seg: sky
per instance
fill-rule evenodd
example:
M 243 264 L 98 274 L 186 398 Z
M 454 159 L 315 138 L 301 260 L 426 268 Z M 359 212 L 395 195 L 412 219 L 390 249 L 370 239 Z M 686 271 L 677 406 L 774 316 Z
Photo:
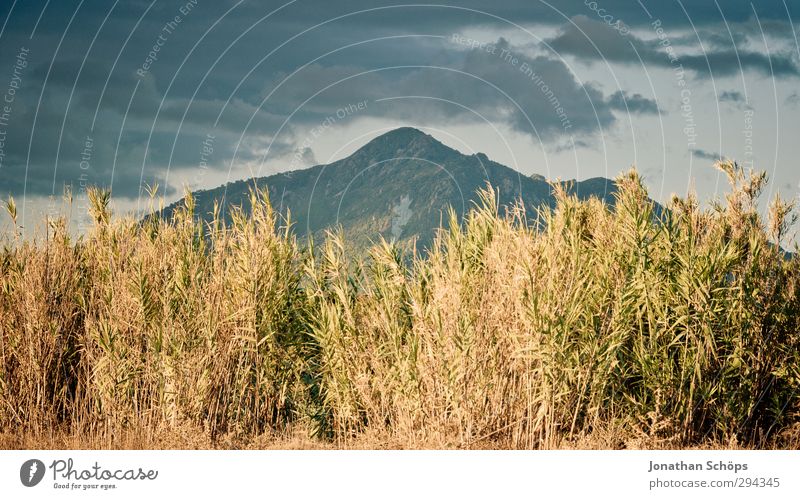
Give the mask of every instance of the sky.
M 770 181 L 764 193 L 765 202 L 777 193 L 789 200 L 800 198 L 800 141 L 796 140 L 800 118 L 800 0 L 519 0 L 418 3 L 378 0 L 235 1 L 231 0 L 3 0 L 0 15 L 0 197 L 14 196 L 25 233 L 33 233 L 46 215 L 68 214 L 75 232 L 86 230 L 86 186 L 110 187 L 116 213 L 139 213 L 153 206 L 149 193 L 158 185 L 157 197 L 171 203 L 187 189 L 209 189 L 231 181 L 303 168 L 345 157 L 373 138 L 398 126 L 414 126 L 468 155 L 478 151 L 523 173 L 563 179 L 612 178 L 634 165 L 643 176 L 652 198 L 662 202 L 693 189 L 706 202 L 724 196 L 726 181 L 712 166 L 719 157 L 734 159 L 746 167 L 767 171 Z M 69 211 L 62 200 L 66 185 L 73 195 Z

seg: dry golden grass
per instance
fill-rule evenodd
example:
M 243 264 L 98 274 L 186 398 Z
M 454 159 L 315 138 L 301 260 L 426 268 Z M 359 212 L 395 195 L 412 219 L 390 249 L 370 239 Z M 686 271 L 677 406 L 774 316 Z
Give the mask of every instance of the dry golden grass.
M 426 255 L 408 255 L 385 241 L 359 257 L 335 231 L 320 248 L 303 248 L 273 212 L 263 193 L 253 192 L 249 214 L 237 209 L 230 226 L 197 222 L 191 195 L 173 220 L 113 220 L 106 192 L 90 191 L 95 228 L 85 237 L 73 241 L 63 221 L 49 221 L 45 241 L 26 242 L 11 234 L 0 256 L 0 448 L 700 448 L 798 448 L 800 441 L 800 303 L 798 258 L 786 259 L 778 247 L 792 223 L 792 207 L 776 199 L 766 221 L 759 216 L 755 201 L 766 180 L 723 162 L 732 187 L 724 204 L 701 211 L 695 199 L 674 199 L 659 221 L 635 171 L 621 176 L 615 210 L 596 201 L 582 202 L 558 190 L 556 210 L 540 212 L 539 220 L 526 220 L 521 208 L 501 217 L 491 188 L 460 225 L 452 220 Z M 15 220 L 13 200 L 6 207 Z

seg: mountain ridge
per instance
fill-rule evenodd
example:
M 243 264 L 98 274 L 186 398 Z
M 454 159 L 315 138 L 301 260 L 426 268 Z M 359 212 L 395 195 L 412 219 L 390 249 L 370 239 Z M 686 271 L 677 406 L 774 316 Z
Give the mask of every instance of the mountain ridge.
M 209 221 L 215 199 L 220 201 L 226 222 L 230 221 L 228 207 L 238 205 L 247 209 L 249 190 L 254 186 L 267 189 L 274 208 L 283 215 L 290 210 L 296 235 L 317 240 L 325 230 L 340 224 L 347 239 L 360 247 L 366 247 L 382 236 L 407 247 L 415 243 L 419 250 L 429 245 L 436 229 L 445 218 L 441 215 L 450 206 L 462 217 L 478 199 L 477 191 L 489 184 L 497 190 L 499 205 L 506 207 L 520 199 L 528 215 L 533 215 L 538 207 L 554 205 L 553 186 L 540 175 L 526 176 L 511 168 L 491 160 L 483 153 L 465 155 L 414 127 L 400 127 L 374 138 L 347 157 L 333 162 L 257 178 L 235 181 L 212 189 L 193 191 L 196 216 Z M 613 206 L 616 186 L 612 180 L 599 177 L 580 181 L 560 182 L 566 189 L 583 199 L 594 196 Z M 170 217 L 183 202 L 183 198 L 161 210 L 161 216 Z

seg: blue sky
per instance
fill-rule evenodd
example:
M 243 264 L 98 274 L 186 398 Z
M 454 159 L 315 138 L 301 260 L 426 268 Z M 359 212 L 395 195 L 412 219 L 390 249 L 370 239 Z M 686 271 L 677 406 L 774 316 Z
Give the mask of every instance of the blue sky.
M 210 188 L 232 180 L 310 166 L 344 157 L 375 136 L 397 126 L 416 126 L 465 153 L 481 152 L 524 173 L 564 179 L 614 175 L 635 164 L 644 175 L 652 196 L 660 201 L 694 188 L 703 200 L 721 196 L 726 185 L 711 164 L 721 155 L 768 172 L 771 181 L 764 196 L 798 197 L 800 147 L 796 138 L 800 117 L 800 1 L 650 0 L 451 2 L 433 4 L 367 0 L 333 1 L 130 0 L 126 1 L 4 1 L 0 17 L 0 196 L 14 195 L 29 225 L 59 207 L 64 185 L 72 186 L 77 214 L 86 206 L 82 190 L 91 183 L 111 187 L 118 212 L 146 208 L 144 187 L 158 182 L 167 202 L 179 197 L 183 188 Z

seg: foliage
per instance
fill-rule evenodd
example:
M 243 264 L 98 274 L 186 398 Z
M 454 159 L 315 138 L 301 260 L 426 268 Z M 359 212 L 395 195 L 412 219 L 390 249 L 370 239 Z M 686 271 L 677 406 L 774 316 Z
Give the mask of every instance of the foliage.
M 694 198 L 676 198 L 662 211 L 650 201 L 635 170 L 618 178 L 615 208 L 595 199 L 583 201 L 555 183 L 555 209 L 541 208 L 534 221 L 521 204 L 501 214 L 495 191 L 488 187 L 460 224 L 454 211 L 426 254 L 405 254 L 397 245 L 382 240 L 363 256 L 353 253 L 341 232 L 331 231 L 316 251 L 298 244 L 287 221 L 274 214 L 265 191 L 251 191 L 248 210 L 234 210 L 228 224 L 216 216 L 206 224 L 195 219 L 191 194 L 170 219 L 113 220 L 107 192 L 91 191 L 94 230 L 85 238 L 71 240 L 64 222 L 49 225 L 46 242 L 19 242 L 5 245 L 0 261 L 0 432 L 105 434 L 110 446 L 123 431 L 152 435 L 194 427 L 215 442 L 226 436 L 280 435 L 304 427 L 312 437 L 346 447 L 366 435 L 386 445 L 535 448 L 592 445 L 615 447 L 632 441 L 646 447 L 723 446 L 782 447 L 798 445 L 783 438 L 800 427 L 800 303 L 798 258 L 786 258 L 780 246 L 792 221 L 792 206 L 776 199 L 765 222 L 755 204 L 766 177 L 746 174 L 733 162 L 719 164 L 732 183 L 724 204 L 702 211 Z

